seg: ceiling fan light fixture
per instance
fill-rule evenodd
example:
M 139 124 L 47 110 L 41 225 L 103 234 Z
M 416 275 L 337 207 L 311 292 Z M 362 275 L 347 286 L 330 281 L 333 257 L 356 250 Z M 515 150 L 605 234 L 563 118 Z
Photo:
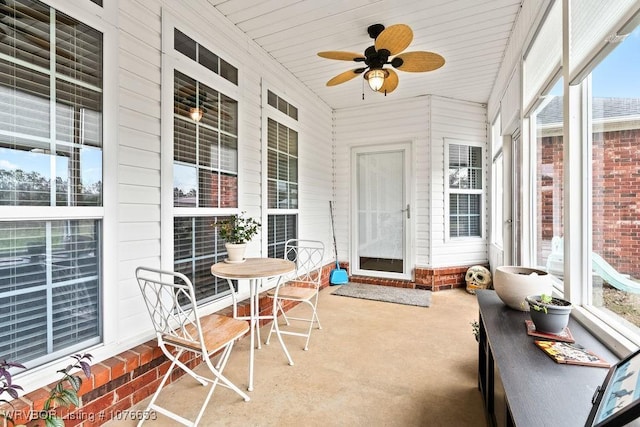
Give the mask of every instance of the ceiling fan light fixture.
M 388 71 L 381 69 L 371 69 L 365 73 L 364 77 L 367 81 L 370 88 L 374 91 L 379 91 L 383 85 L 385 79 L 388 75 Z

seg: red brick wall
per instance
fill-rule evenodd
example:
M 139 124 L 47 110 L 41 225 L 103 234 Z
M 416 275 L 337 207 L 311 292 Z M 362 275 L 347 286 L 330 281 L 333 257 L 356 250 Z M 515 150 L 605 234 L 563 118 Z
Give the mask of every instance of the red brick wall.
M 537 148 L 537 161 L 538 169 L 536 185 L 537 197 L 537 233 L 537 263 L 544 265 L 550 252 L 552 236 L 563 236 L 563 207 L 562 203 L 563 177 L 563 156 L 562 135 L 542 138 Z
M 621 273 L 629 275 L 640 278 L 640 265 L 637 261 L 640 257 L 640 130 L 625 130 L 594 134 L 593 139 L 593 250 L 599 254 Z
M 592 210 L 593 230 L 593 251 L 599 254 L 619 272 L 640 278 L 640 265 L 637 261 L 640 255 L 640 130 L 624 130 L 593 134 L 592 170 L 593 176 Z M 562 190 L 562 137 L 544 137 L 538 149 L 538 194 L 538 243 L 538 261 L 544 264 L 549 252 L 551 236 L 563 236 L 561 200 L 557 196 Z M 552 180 L 542 172 L 552 168 L 557 172 Z M 556 227 L 553 226 L 553 216 L 556 215 Z M 556 211 L 552 211 L 555 203 Z

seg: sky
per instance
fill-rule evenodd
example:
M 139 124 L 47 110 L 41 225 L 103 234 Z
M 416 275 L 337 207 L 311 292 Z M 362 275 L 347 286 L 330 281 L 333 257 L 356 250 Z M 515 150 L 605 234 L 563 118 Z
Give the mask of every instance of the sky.
M 637 27 L 630 35 L 603 60 L 594 70 L 592 74 L 593 92 L 593 97 L 607 97 L 640 98 L 640 27 Z

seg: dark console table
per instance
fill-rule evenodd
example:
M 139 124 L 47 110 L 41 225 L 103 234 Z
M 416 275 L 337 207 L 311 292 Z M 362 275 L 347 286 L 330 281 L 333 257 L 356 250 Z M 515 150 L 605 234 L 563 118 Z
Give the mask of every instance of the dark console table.
M 529 314 L 508 308 L 492 290 L 478 290 L 477 295 L 480 310 L 479 325 L 479 387 L 482 392 L 489 426 L 584 426 L 592 406 L 591 400 L 597 386 L 601 385 L 609 369 L 604 368 L 557 364 L 534 345 L 534 337 L 527 335 L 524 321 L 529 318 Z M 571 318 L 569 327 L 577 343 L 595 352 L 614 365 L 619 359 L 575 320 Z

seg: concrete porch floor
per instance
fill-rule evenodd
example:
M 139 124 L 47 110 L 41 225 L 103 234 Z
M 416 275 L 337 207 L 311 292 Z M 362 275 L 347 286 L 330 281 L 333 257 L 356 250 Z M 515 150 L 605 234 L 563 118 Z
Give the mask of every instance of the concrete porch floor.
M 486 426 L 482 398 L 477 386 L 477 346 L 470 323 L 478 317 L 476 297 L 458 289 L 434 292 L 430 308 L 417 307 L 330 295 L 337 287 L 330 287 L 321 291 L 318 310 L 323 329 L 313 331 L 309 351 L 303 351 L 304 338 L 288 336 L 283 337 L 296 365 L 290 367 L 276 337 L 272 337 L 271 344 L 256 351 L 254 382 L 254 391 L 248 393 L 252 400 L 246 403 L 235 393 L 223 387 L 217 388 L 200 424 L 208 426 Z M 184 376 L 164 390 L 158 402 L 190 419 L 195 418 L 206 390 L 190 377 Z M 249 340 L 246 336 L 236 344 L 224 374 L 245 391 L 248 383 L 248 354 Z M 157 413 L 157 419 L 144 424 L 150 426 L 176 426 L 176 422 Z M 112 420 L 106 426 L 134 426 L 136 421 Z M 147 398 L 131 410 L 143 410 L 149 402 Z M 269 329 L 267 325 L 261 329 L 263 342 Z M 296 306 L 291 313 L 302 309 Z M 201 366 L 196 370 L 205 374 Z

